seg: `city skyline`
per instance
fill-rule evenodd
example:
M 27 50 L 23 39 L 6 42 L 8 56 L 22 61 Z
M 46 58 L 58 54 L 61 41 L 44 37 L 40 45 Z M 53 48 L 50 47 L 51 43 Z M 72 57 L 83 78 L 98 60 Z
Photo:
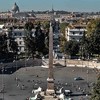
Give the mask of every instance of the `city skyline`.
M 11 10 L 15 2 L 17 3 L 21 11 L 32 11 L 32 10 L 36 11 L 40 11 L 51 10 L 52 8 L 52 4 L 55 11 L 56 10 L 62 10 L 74 12 L 74 11 L 81 12 L 96 12 L 100 11 L 100 6 L 99 8 L 100 0 L 30 0 L 30 2 L 27 0 L 6 0 L 6 3 L 5 0 L 0 0 L 0 11 L 6 11 Z

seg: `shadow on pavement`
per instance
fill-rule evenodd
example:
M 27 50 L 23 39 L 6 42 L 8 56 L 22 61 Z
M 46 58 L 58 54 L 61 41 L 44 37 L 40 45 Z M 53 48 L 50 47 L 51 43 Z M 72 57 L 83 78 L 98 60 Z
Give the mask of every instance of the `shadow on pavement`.
M 17 67 L 17 70 L 16 67 L 6 67 L 8 68 L 4 67 L 3 70 L 0 68 L 0 74 L 12 74 L 21 68 L 22 67 Z

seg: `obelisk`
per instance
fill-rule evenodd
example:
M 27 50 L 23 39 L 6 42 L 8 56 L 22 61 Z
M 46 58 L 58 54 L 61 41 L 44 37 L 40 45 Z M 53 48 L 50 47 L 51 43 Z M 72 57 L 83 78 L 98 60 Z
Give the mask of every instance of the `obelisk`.
M 49 65 L 48 72 L 47 85 L 47 92 L 46 90 L 47 95 L 49 95 L 53 93 L 54 93 L 54 82 L 53 69 L 53 32 L 52 23 L 50 21 L 50 25 L 49 36 Z

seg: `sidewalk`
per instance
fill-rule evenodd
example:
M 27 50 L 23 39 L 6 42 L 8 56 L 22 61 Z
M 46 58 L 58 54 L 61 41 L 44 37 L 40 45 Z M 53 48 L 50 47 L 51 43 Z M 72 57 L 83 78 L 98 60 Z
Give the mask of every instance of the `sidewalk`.
M 58 100 L 58 98 L 53 98 L 53 96 L 45 96 L 44 100 Z
M 78 60 L 74 59 L 76 60 L 66 59 L 66 66 L 73 67 L 84 67 L 95 68 L 100 69 L 100 63 L 98 63 L 94 61 L 86 61 Z M 55 59 L 54 60 L 54 64 L 57 64 L 58 63 L 62 65 L 63 67 L 65 64 L 65 59 L 59 59 L 61 60 Z M 48 68 L 48 60 L 46 58 L 45 61 L 44 65 L 43 65 L 40 67 Z M 55 66 L 54 65 L 54 67 L 55 67 Z

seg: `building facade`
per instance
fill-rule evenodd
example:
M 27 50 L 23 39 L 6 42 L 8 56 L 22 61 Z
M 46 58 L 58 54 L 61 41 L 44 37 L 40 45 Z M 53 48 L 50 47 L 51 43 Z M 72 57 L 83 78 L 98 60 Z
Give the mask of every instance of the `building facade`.
M 12 32 L 12 37 L 15 38 L 16 43 L 17 41 L 19 53 L 24 53 L 25 51 L 25 44 L 24 40 L 25 34 L 26 34 L 24 29 L 14 29 Z M 33 29 L 32 32 L 33 35 L 35 33 L 35 29 Z
M 72 40 L 77 41 L 79 42 L 82 38 L 83 34 L 87 31 L 86 28 L 79 26 L 78 27 L 70 28 L 68 26 L 65 30 L 65 33 L 67 41 L 68 41 Z

